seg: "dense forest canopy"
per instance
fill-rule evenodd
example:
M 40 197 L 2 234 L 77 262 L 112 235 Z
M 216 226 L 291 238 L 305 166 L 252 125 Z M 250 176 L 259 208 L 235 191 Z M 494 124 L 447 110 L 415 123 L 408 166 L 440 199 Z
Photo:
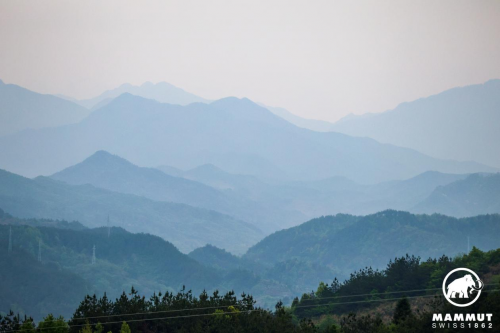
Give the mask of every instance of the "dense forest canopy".
M 330 284 L 320 283 L 316 292 L 306 293 L 299 299 L 295 299 L 291 307 L 285 307 L 280 300 L 272 312 L 255 306 L 255 299 L 251 295 L 243 294 L 239 297 L 232 291 L 223 294 L 216 291 L 210 294 L 204 291 L 197 297 L 184 287 L 178 292 L 158 292 L 148 298 L 132 287 L 129 292 L 124 292 L 114 300 L 105 294 L 100 297 L 91 294 L 84 297 L 69 320 L 50 314 L 36 324 L 30 317 L 23 317 L 10 312 L 0 317 L 0 332 L 55 332 L 59 333 L 126 332 L 327 332 L 431 332 L 432 314 L 436 312 L 450 313 L 483 312 L 493 313 L 492 330 L 485 328 L 485 332 L 497 331 L 500 320 L 500 249 L 486 252 L 473 248 L 471 252 L 454 258 L 444 257 L 423 261 L 418 257 L 407 255 L 390 261 L 385 270 L 379 271 L 368 268 L 352 273 L 349 279 L 341 283 L 336 279 Z M 479 301 L 467 309 L 454 307 L 444 300 L 439 287 L 443 277 L 449 270 L 462 266 L 471 267 L 482 277 L 486 286 Z M 382 304 L 390 306 L 390 317 L 382 317 L 379 311 Z M 443 332 L 452 332 L 446 328 Z

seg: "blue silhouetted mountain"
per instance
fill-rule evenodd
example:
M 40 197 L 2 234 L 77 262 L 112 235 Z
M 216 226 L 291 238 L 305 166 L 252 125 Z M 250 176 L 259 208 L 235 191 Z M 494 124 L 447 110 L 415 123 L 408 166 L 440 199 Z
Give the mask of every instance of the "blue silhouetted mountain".
M 372 214 L 387 209 L 410 210 L 417 204 L 429 196 L 438 186 L 442 186 L 467 177 L 467 174 L 446 174 L 433 171 L 429 171 L 405 180 L 389 181 L 371 185 L 362 185 L 341 177 L 335 177 L 318 181 L 304 182 L 296 182 L 280 186 L 276 194 L 283 200 L 287 199 L 302 208 L 301 212 L 307 216 L 313 217 L 341 213 L 360 215 Z
M 472 160 L 493 166 L 500 167 L 500 132 L 499 128 L 500 120 L 500 80 L 492 80 L 482 84 L 451 89 L 436 95 L 411 102 L 401 104 L 394 109 L 383 113 L 360 117 L 352 116 L 335 123 L 332 130 L 350 135 L 362 137 L 369 137 L 382 142 L 415 149 L 427 155 L 444 159 L 464 160 Z
M 231 174 L 212 164 L 205 164 L 186 171 L 177 172 L 177 173 L 177 175 L 182 177 L 200 182 L 219 189 L 227 189 L 244 192 L 248 194 L 248 192 L 253 190 L 264 191 L 270 187 L 268 183 L 255 176 L 240 174 Z M 176 173 L 176 171 L 166 166 L 161 166 L 157 168 L 168 174 Z
M 266 178 L 305 180 L 317 180 L 337 176 L 345 177 L 361 183 L 374 183 L 388 180 L 409 178 L 429 170 L 452 173 L 489 172 L 494 169 L 476 163 L 447 161 L 429 157 L 413 150 L 379 143 L 372 139 L 352 137 L 334 132 L 320 133 L 296 127 L 247 99 L 227 98 L 208 104 L 198 103 L 182 106 L 161 103 L 124 93 L 107 105 L 95 111 L 80 123 L 56 128 L 27 131 L 9 136 L 0 138 L 0 167 L 26 176 L 49 175 L 75 164 L 99 150 L 111 151 L 135 164 L 145 166 L 169 165 L 186 170 L 205 164 L 213 164 L 231 173 L 254 175 Z
M 79 104 L 89 109 L 97 109 L 109 103 L 110 101 L 124 93 L 128 93 L 149 99 L 152 99 L 162 103 L 185 105 L 197 102 L 208 103 L 210 101 L 185 91 L 184 90 L 166 82 L 161 82 L 154 84 L 150 82 L 147 82 L 139 86 L 128 84 L 124 84 L 114 89 L 106 91 L 98 96 L 90 99 L 77 101 Z
M 326 121 L 313 119 L 309 119 L 298 116 L 283 108 L 279 107 L 272 107 L 261 104 L 260 105 L 264 107 L 276 115 L 282 118 L 298 127 L 320 132 L 326 132 L 333 131 L 334 124 Z
M 292 213 L 276 209 L 253 201 L 232 191 L 222 191 L 199 182 L 179 177 L 170 176 L 159 170 L 151 168 L 139 167 L 122 158 L 104 151 L 99 151 L 83 161 L 51 176 L 52 179 L 60 180 L 73 185 L 79 185 L 90 184 L 97 187 L 123 193 L 133 194 L 154 200 L 181 203 L 208 209 L 227 214 L 252 224 L 267 234 L 287 226 L 291 226 L 301 222 L 300 217 L 294 218 Z
M 97 227 L 105 225 L 109 214 L 112 226 L 119 226 L 131 232 L 145 232 L 157 235 L 171 242 L 181 250 L 187 252 L 207 244 L 214 244 L 233 253 L 242 253 L 262 237 L 262 232 L 254 226 L 224 214 L 209 210 L 176 203 L 154 201 L 140 196 L 120 193 L 95 187 L 91 185 L 69 185 L 63 182 L 44 177 L 29 179 L 1 170 L 0 172 L 0 207 L 15 216 L 23 218 L 41 218 L 60 219 L 68 221 L 76 220 L 88 227 Z
M 280 182 L 266 181 L 254 176 L 235 174 L 231 174 L 211 164 L 207 164 L 184 172 L 175 168 L 173 171 L 177 176 L 197 181 L 222 190 L 228 190 L 240 196 L 246 197 L 264 206 L 270 206 L 280 211 L 300 214 L 301 221 L 296 219 L 290 220 L 288 225 L 295 225 L 303 221 L 319 216 L 341 213 L 360 215 L 372 214 L 386 209 L 411 210 L 419 203 L 425 199 L 439 186 L 443 186 L 465 178 L 469 174 L 447 174 L 434 171 L 428 171 L 409 179 L 388 181 L 371 185 L 360 184 L 343 177 L 333 177 L 316 181 L 298 181 Z M 159 167 L 168 173 L 171 168 Z M 283 229 L 288 224 L 282 224 Z
M 412 211 L 421 213 L 439 213 L 457 217 L 467 217 L 482 214 L 500 213 L 500 173 L 492 174 L 481 174 L 473 174 L 464 179 L 442 186 L 437 187 L 427 198 L 415 206 Z
M 5 84 L 0 79 L 0 136 L 11 134 L 26 129 L 36 129 L 46 127 L 54 127 L 79 122 L 89 114 L 88 110 L 74 103 L 52 95 L 40 94 L 13 84 Z

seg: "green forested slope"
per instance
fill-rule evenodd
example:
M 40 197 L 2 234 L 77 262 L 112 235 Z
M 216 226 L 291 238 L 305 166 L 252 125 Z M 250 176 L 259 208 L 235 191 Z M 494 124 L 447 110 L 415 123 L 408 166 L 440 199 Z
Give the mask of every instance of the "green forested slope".
M 17 247 L 12 253 L 7 254 L 7 244 L 1 240 L 0 263 L 0 313 L 7 313 L 9 309 L 22 314 L 26 314 L 38 319 L 50 313 L 56 313 L 67 316 L 71 314 L 71 310 L 85 294 L 91 292 L 91 287 L 85 280 L 76 274 L 65 269 L 56 263 L 39 263 L 33 255 Z
M 133 286 L 139 288 L 148 296 L 158 290 L 178 291 L 185 284 L 189 284 L 195 291 L 210 290 L 222 285 L 221 276 L 217 271 L 202 265 L 180 252 L 171 244 L 158 237 L 145 234 L 132 234 L 120 228 L 111 228 L 109 238 L 107 228 L 77 230 L 36 227 L 15 224 L 7 225 L 0 224 L 1 290 L 2 299 L 0 311 L 6 312 L 11 308 L 15 310 L 21 309 L 38 318 L 50 312 L 68 314 L 67 310 L 75 306 L 77 301 L 87 292 L 102 295 L 105 291 L 111 297 L 116 297 Z M 12 252 L 8 253 L 9 233 L 12 229 Z M 41 242 L 41 263 L 37 262 L 39 242 Z M 96 249 L 96 263 L 92 264 L 93 245 Z
M 345 278 L 350 272 L 366 266 L 381 267 L 391 258 L 411 253 L 425 258 L 462 253 L 467 251 L 467 237 L 469 237 L 471 246 L 475 245 L 484 250 L 500 247 L 500 215 L 485 215 L 468 218 L 458 219 L 441 215 L 416 215 L 408 213 L 390 210 L 367 216 L 359 217 L 340 214 L 312 220 L 297 227 L 277 232 L 267 237 L 249 250 L 243 257 L 264 264 L 270 265 L 292 259 L 297 259 L 305 262 L 316 263 L 329 267 L 340 277 Z

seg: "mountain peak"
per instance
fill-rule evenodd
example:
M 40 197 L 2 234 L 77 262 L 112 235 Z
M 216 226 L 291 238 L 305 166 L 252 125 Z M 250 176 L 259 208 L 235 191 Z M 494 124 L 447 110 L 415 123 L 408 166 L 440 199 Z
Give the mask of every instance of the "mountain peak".
M 109 162 L 113 161 L 114 162 L 118 162 L 122 164 L 129 164 L 131 163 L 117 155 L 112 154 L 104 150 L 99 150 L 97 151 L 82 162 L 83 163 L 97 161 L 101 161 L 99 162 L 105 161 Z
M 215 106 L 226 105 L 243 105 L 261 107 L 246 97 L 240 98 L 233 96 L 228 96 L 212 102 L 210 104 Z
M 64 180 L 64 176 L 65 177 L 74 173 L 78 173 L 84 170 L 93 170 L 93 172 L 102 172 L 105 168 L 109 169 L 110 168 L 115 170 L 119 169 L 126 168 L 133 166 L 133 164 L 126 160 L 116 155 L 114 155 L 104 150 L 99 150 L 81 162 L 75 165 L 69 167 L 50 176 L 55 179 Z
M 216 109 L 225 111 L 231 114 L 237 114 L 242 119 L 260 122 L 265 122 L 271 124 L 283 126 L 293 126 L 285 120 L 274 114 L 266 108 L 259 105 L 248 98 L 226 97 L 210 103 L 210 105 Z
M 155 100 L 136 95 L 128 92 L 124 92 L 117 97 L 111 100 L 110 101 L 107 105 L 115 104 L 119 103 L 120 104 L 124 104 L 128 105 L 131 103 L 153 103 L 155 104 L 160 103 Z
M 98 150 L 92 155 L 88 158 L 96 157 L 101 158 L 106 157 L 114 157 L 112 156 L 119 157 L 117 156 L 112 154 L 104 150 Z
M 226 173 L 226 172 L 213 164 L 209 163 L 207 163 L 199 166 L 187 171 L 188 174 L 196 173 L 199 174 L 207 174 L 222 173 Z
M 167 82 L 161 82 L 155 83 L 147 81 L 139 85 L 133 85 L 128 83 L 123 84 L 116 88 L 106 91 L 100 95 L 91 99 L 79 101 L 81 102 L 79 103 L 89 109 L 94 107 L 103 101 L 108 100 L 115 99 L 121 95 L 127 93 L 145 98 L 154 100 L 158 102 L 163 103 L 182 105 L 186 105 L 197 102 L 207 103 L 210 101 L 190 93 Z

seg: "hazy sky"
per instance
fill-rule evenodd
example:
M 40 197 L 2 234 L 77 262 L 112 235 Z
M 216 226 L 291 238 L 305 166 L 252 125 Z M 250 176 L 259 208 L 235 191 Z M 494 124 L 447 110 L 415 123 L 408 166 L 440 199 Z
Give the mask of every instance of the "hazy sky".
M 493 78 L 500 78 L 500 1 L 434 1 L 255 1 L 186 1 L 127 1 L 121 0 L 47 1 L 1 0 L 0 5 L 0 79 L 43 93 L 59 93 L 80 98 L 88 98 L 126 82 L 139 85 L 146 81 L 166 81 L 205 98 L 215 99 L 227 96 L 245 97 L 273 106 L 281 106 L 301 116 L 334 121 L 349 113 L 378 112 L 393 108 L 399 103 L 434 94 L 453 87 L 483 82 Z

